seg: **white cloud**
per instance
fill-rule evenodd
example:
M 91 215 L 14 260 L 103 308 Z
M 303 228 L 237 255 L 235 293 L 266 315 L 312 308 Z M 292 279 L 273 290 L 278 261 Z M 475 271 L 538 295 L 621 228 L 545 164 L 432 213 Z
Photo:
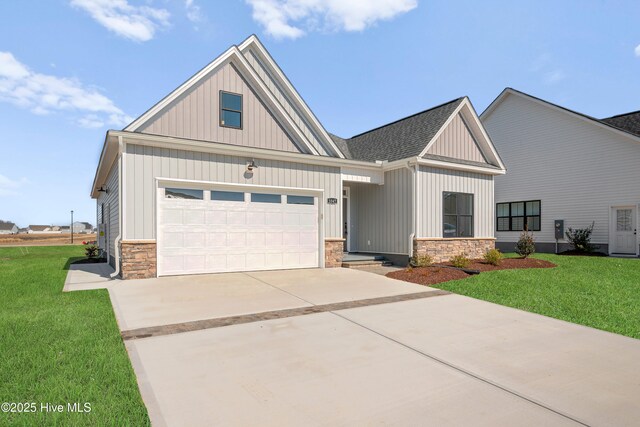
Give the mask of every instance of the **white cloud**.
M 76 121 L 79 125 L 87 127 L 97 127 L 98 121 L 118 127 L 122 127 L 133 119 L 126 114 L 107 97 L 94 88 L 88 87 L 77 80 L 33 72 L 25 65 L 20 62 L 9 52 L 0 52 L 0 101 L 8 102 L 23 108 L 29 109 L 34 114 L 45 115 L 54 112 L 64 111 L 84 113 L 85 117 Z
M 26 178 L 22 178 L 17 180 L 13 180 L 1 174 L 0 175 L 0 196 L 10 196 L 18 194 L 17 190 L 28 182 Z
M 544 77 L 545 83 L 550 84 L 558 83 L 559 82 L 565 79 L 566 76 L 564 72 L 560 69 L 555 69 L 555 70 L 545 73 Z
M 194 0 L 185 0 L 186 17 L 192 22 L 195 23 L 201 22 L 203 20 L 203 16 L 200 7 L 196 4 L 195 4 Z
M 637 47 L 636 45 L 635 51 L 635 55 L 639 57 L 640 57 L 640 45 L 638 45 Z
M 381 20 L 388 20 L 414 9 L 417 5 L 417 0 L 245 0 L 253 7 L 253 19 L 263 25 L 267 33 L 277 38 L 297 38 L 309 31 L 320 29 L 355 31 L 361 31 Z
M 170 15 L 168 11 L 164 9 L 153 8 L 148 6 L 133 6 L 129 4 L 127 0 L 70 0 L 71 5 L 84 10 L 90 14 L 92 18 L 111 31 L 123 37 L 136 41 L 147 41 L 153 38 L 157 30 L 169 25 L 169 19 Z

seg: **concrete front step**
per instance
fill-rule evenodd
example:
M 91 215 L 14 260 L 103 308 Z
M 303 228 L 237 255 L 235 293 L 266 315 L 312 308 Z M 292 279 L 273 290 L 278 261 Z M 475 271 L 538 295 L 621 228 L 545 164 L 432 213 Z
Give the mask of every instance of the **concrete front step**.
M 360 267 L 383 266 L 389 266 L 394 264 L 386 260 L 367 260 L 365 261 L 351 261 L 343 262 L 342 265 L 343 268 L 356 268 Z

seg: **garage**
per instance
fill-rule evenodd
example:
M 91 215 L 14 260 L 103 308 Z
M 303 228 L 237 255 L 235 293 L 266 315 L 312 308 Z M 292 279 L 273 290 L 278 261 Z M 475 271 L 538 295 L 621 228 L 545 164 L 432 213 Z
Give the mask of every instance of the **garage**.
M 174 275 L 322 267 L 322 258 L 320 249 L 321 235 L 319 191 L 293 188 L 244 186 L 240 185 L 218 184 L 209 185 L 182 183 L 168 183 L 157 190 L 157 237 L 158 275 Z

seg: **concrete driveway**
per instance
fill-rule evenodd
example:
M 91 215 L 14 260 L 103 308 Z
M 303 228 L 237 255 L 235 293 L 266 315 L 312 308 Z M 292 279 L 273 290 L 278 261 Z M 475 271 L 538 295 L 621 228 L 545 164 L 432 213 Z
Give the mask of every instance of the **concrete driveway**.
M 143 396 L 154 425 L 350 425 L 356 424 L 485 425 L 640 425 L 640 341 L 484 302 L 349 269 L 328 269 L 210 275 L 117 282 L 109 290 Z M 126 331 L 151 331 L 149 338 L 137 338 Z M 183 333 L 176 325 L 188 325 Z

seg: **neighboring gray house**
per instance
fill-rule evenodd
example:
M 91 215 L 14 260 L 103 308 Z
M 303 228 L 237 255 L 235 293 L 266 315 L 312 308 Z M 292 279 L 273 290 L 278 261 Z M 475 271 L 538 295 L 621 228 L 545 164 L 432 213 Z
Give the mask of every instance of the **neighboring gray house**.
M 17 226 L 13 223 L 9 222 L 4 222 L 0 223 L 0 234 L 17 234 L 19 230 Z
M 507 87 L 480 117 L 509 169 L 509 175 L 495 179 L 497 247 L 511 251 L 526 222 L 536 238 L 538 251 L 555 252 L 555 220 L 564 220 L 564 227 L 583 228 L 595 222 L 593 241 L 605 253 L 638 256 L 639 242 L 637 232 L 640 197 L 640 111 L 604 119 L 596 119 Z M 569 249 L 565 239 L 558 240 L 559 251 Z
M 90 233 L 93 229 L 93 227 L 90 223 L 86 222 L 74 222 L 73 225 L 73 232 L 77 234 L 82 233 Z
M 466 96 L 345 140 L 328 134 L 258 39 L 254 36 L 228 50 L 120 132 L 108 131 L 90 195 L 97 200 L 98 241 L 113 266 L 126 278 L 217 272 L 341 266 L 344 250 L 381 254 L 399 263 L 406 263 L 413 253 L 430 253 L 439 261 L 464 251 L 475 258 L 494 246 L 493 178 L 506 170 Z
M 27 228 L 27 233 L 31 234 L 44 233 L 49 233 L 53 232 L 53 227 L 49 225 L 29 225 Z

